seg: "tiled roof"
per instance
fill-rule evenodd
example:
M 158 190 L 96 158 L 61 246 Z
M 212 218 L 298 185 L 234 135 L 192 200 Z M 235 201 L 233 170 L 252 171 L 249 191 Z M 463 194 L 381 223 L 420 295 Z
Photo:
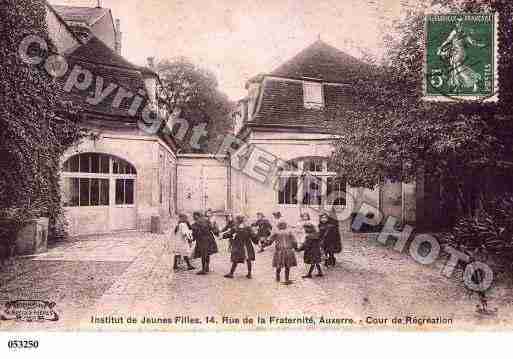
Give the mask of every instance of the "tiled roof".
M 270 73 L 271 75 L 290 78 L 308 78 L 319 79 L 328 82 L 345 83 L 349 83 L 359 78 L 363 75 L 371 71 L 371 66 L 340 50 L 319 40 L 303 50 L 291 59 Z
M 96 37 L 92 36 L 88 42 L 74 51 L 72 54 L 73 57 L 97 64 L 100 64 L 141 71 L 142 67 L 133 64 L 117 53 Z
M 53 7 L 58 13 L 65 21 L 81 22 L 89 26 L 91 26 L 108 13 L 109 9 L 94 7 L 65 6 L 63 5 L 52 5 Z
M 303 86 L 301 81 L 288 81 L 280 79 L 268 78 L 263 83 L 263 92 L 260 105 L 255 115 L 250 122 L 254 124 L 279 125 L 290 126 L 301 126 L 313 129 L 326 129 L 335 114 L 339 114 L 345 110 L 349 110 L 356 106 L 356 95 L 353 87 L 349 85 L 345 86 L 325 84 L 323 89 L 324 93 L 325 105 L 323 109 L 313 109 L 305 108 L 303 100 Z
M 345 111 L 349 111 L 361 105 L 356 82 L 376 72 L 373 67 L 319 40 L 302 51 L 289 61 L 280 66 L 270 74 L 263 77 L 260 91 L 259 104 L 254 115 L 248 123 L 249 126 L 267 125 L 289 127 L 301 127 L 310 131 L 325 132 L 332 122 L 334 116 L 343 116 Z M 316 79 L 323 83 L 323 92 L 325 105 L 323 109 L 311 109 L 305 108 L 303 100 L 303 81 L 307 79 Z
M 125 122 L 129 116 L 128 121 L 136 121 L 129 115 L 128 110 L 133 101 L 134 97 L 123 100 L 118 108 L 112 107 L 112 105 L 120 86 L 135 95 L 137 95 L 140 89 L 144 91 L 144 98 L 146 95 L 144 80 L 141 67 L 132 64 L 116 53 L 100 40 L 93 36 L 87 43 L 79 47 L 67 57 L 69 69 L 67 74 L 61 78 L 63 82 L 67 80 L 70 72 L 77 65 L 92 72 L 94 78 L 90 87 L 86 90 L 80 90 L 74 87 L 70 93 L 65 93 L 64 96 L 69 100 L 76 104 L 81 106 L 84 111 L 100 114 L 100 115 L 122 117 Z M 98 77 L 103 78 L 103 90 L 112 83 L 118 86 L 105 100 L 96 105 L 90 104 L 85 100 L 90 96 L 94 96 Z M 145 107 L 143 103 L 141 110 Z

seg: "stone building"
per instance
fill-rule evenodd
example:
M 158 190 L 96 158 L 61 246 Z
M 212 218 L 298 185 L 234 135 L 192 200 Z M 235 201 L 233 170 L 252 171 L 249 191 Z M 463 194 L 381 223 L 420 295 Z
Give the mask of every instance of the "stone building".
M 336 137 L 337 129 L 333 127 L 329 113 L 335 113 L 338 109 L 349 110 L 354 106 L 364 106 L 358 96 L 357 80 L 365 74 L 374 70 L 371 66 L 319 40 L 268 74 L 260 74 L 247 82 L 248 96 L 241 101 L 234 127 L 239 138 L 285 163 L 270 181 L 258 182 L 242 171 L 231 171 L 231 210 L 253 216 L 258 210 L 268 214 L 279 210 L 290 223 L 296 223 L 301 212 L 309 212 L 315 219 L 321 210 L 331 210 L 333 205 L 337 211 L 351 210 L 355 211 L 364 203 L 376 208 L 387 217 L 391 215 L 403 222 L 416 223 L 416 193 L 414 184 L 384 183 L 373 190 L 351 187 L 332 169 L 328 160 L 333 150 L 333 141 Z M 245 147 L 232 155 L 232 168 L 236 167 L 241 155 L 247 156 Z M 334 197 L 334 193 L 347 193 L 339 197 Z M 351 209 L 346 208 L 352 200 Z
M 279 210 L 289 222 L 296 223 L 301 212 L 308 212 L 315 218 L 319 211 L 334 208 L 341 211 L 356 211 L 364 202 L 407 223 L 417 223 L 422 207 L 422 181 L 416 184 L 384 183 L 372 190 L 349 187 L 343 177 L 335 172 L 329 162 L 337 132 L 326 113 L 333 109 L 364 105 L 358 95 L 357 79 L 373 68 L 359 60 L 319 40 L 270 73 L 258 75 L 247 82 L 248 96 L 239 102 L 238 115 L 234 120 L 234 134 L 243 147 L 229 155 L 181 153 L 172 137 L 163 133 L 143 131 L 140 124 L 146 109 L 159 112 L 157 97 L 158 77 L 151 67 L 142 67 L 130 63 L 119 54 L 121 47 L 119 25 L 114 24 L 110 10 L 98 8 L 54 7 L 48 5 L 47 17 L 51 39 L 67 60 L 69 69 L 61 79 L 64 98 L 81 107 L 82 124 L 90 130 L 90 136 L 68 150 L 62 159 L 62 184 L 64 204 L 71 234 L 77 235 L 128 230 L 149 230 L 152 217 L 159 217 L 165 227 L 177 213 L 211 209 L 219 213 L 232 212 L 254 217 L 258 210 L 269 215 Z M 249 148 L 280 162 L 280 170 L 270 179 L 261 181 L 240 168 L 240 160 L 251 156 Z M 92 74 L 86 82 L 84 73 Z
M 51 39 L 65 58 L 69 69 L 59 77 L 64 100 L 80 107 L 81 125 L 89 130 L 89 135 L 76 145 L 68 149 L 62 159 L 62 171 L 61 175 L 64 206 L 71 235 L 78 235 L 127 230 L 150 230 L 151 217 L 160 217 L 165 224 L 176 211 L 176 145 L 172 138 L 161 133 L 152 134 L 139 125 L 145 111 L 158 112 L 157 93 L 158 76 L 151 68 L 134 65 L 119 55 L 120 49 L 110 10 L 98 8 L 56 7 L 47 4 L 47 20 Z M 89 35 L 84 36 L 84 27 Z
M 88 93 L 74 87 L 68 95 L 72 102 L 82 107 L 82 125 L 90 130 L 91 135 L 76 146 L 69 149 L 63 158 L 63 170 L 62 175 L 64 200 L 72 232 L 81 234 L 133 229 L 149 230 L 152 216 L 160 216 L 164 222 L 174 213 L 175 204 L 174 193 L 176 170 L 176 145 L 171 137 L 158 134 L 150 134 L 137 126 L 142 112 L 135 115 L 130 114 L 130 108 L 134 102 L 134 94 L 140 94 L 150 107 L 156 107 L 156 74 L 150 70 L 131 64 L 115 53 L 98 39 L 94 37 L 67 57 L 70 67 L 89 70 L 95 77 L 91 86 L 94 92 L 94 87 L 106 88 L 108 84 L 113 84 L 114 90 L 103 101 L 96 103 Z

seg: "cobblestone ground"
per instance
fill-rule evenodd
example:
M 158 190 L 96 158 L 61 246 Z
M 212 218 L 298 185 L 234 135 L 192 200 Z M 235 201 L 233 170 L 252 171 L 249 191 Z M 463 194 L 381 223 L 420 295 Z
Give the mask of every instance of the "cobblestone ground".
M 32 322 L 0 321 L 0 330 L 148 330 L 298 328 L 342 329 L 359 328 L 435 329 L 510 328 L 513 322 L 512 291 L 501 284 L 488 293 L 490 309 L 498 311 L 495 315 L 484 315 L 476 313 L 477 295 L 471 297 L 458 278 L 446 278 L 440 274 L 443 262 L 425 267 L 408 257 L 365 237 L 349 236 L 344 237 L 344 250 L 336 267 L 326 270 L 323 278 L 301 279 L 306 269 L 302 263 L 292 271 L 293 284 L 289 286 L 276 283 L 271 265 L 272 247 L 258 255 L 254 267 L 253 279 L 247 279 L 245 266 L 240 265 L 234 279 L 222 277 L 230 268 L 229 256 L 225 243 L 220 243 L 221 252 L 212 257 L 213 272 L 206 276 L 197 276 L 194 271 L 172 271 L 172 249 L 167 235 L 157 235 L 146 233 L 132 233 L 82 239 L 60 245 L 39 256 L 19 259 L 0 274 L 0 310 L 8 300 L 35 299 L 54 301 L 60 318 L 58 322 Z M 452 325 L 398 325 L 391 322 L 394 317 L 403 318 L 407 316 L 452 318 Z M 278 324 L 269 322 L 269 316 L 296 318 L 313 316 L 316 324 Z M 266 325 L 223 324 L 223 316 L 240 319 L 262 317 L 267 319 Z M 168 318 L 175 323 L 177 315 L 183 317 L 182 324 L 155 323 L 141 323 L 142 318 Z M 123 317 L 124 324 L 107 324 L 91 323 L 92 318 Z M 326 324 L 320 321 L 321 315 L 325 318 L 351 318 L 353 323 Z M 138 324 L 126 324 L 127 317 L 138 318 Z M 201 325 L 189 323 L 196 318 L 202 321 Z M 366 323 L 369 316 L 375 319 L 373 324 Z M 207 317 L 212 317 L 215 322 L 207 323 Z

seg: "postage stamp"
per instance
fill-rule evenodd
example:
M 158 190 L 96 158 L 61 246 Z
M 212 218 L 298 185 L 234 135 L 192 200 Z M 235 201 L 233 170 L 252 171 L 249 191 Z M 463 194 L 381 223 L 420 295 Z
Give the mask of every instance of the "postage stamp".
M 484 101 L 497 101 L 498 84 L 497 67 L 497 16 L 492 13 L 475 14 L 426 15 L 425 27 L 425 52 L 424 95 L 426 100 L 445 101 L 459 101 L 463 100 Z

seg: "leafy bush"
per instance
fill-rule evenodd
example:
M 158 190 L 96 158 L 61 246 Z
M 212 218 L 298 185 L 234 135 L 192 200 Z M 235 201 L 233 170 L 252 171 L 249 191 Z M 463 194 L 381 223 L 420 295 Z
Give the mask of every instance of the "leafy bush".
M 513 259 L 513 195 L 508 194 L 488 201 L 478 215 L 472 217 L 468 216 L 460 218 L 450 233 L 445 238 L 450 245 L 469 254 L 473 259 L 477 260 L 486 261 L 488 265 L 496 266 L 502 268 L 506 267 L 508 271 L 512 269 Z
M 473 215 L 474 204 L 472 200 L 482 194 L 486 187 L 477 184 L 475 173 L 491 174 L 513 159 L 513 113 L 511 104 L 513 100 L 513 0 L 418 0 L 404 2 L 404 17 L 387 25 L 387 31 L 383 31 L 385 48 L 384 59 L 376 59 L 381 76 L 376 79 L 372 74 L 361 78 L 357 87 L 357 95 L 365 106 L 340 106 L 332 115 L 334 128 L 340 135 L 335 141 L 335 149 L 332 159 L 337 170 L 351 186 L 373 188 L 385 178 L 395 181 L 409 182 L 420 178 L 435 179 L 443 189 L 440 193 L 443 209 L 436 203 L 430 204 L 434 218 L 438 223 L 437 212 L 450 211 L 451 216 L 445 216 L 450 226 L 454 225 L 451 215 Z M 465 11 L 470 13 L 497 12 L 499 16 L 498 34 L 500 41 L 498 47 L 499 103 L 467 102 L 453 103 L 424 101 L 423 96 L 424 29 L 426 13 L 435 12 L 449 13 Z

